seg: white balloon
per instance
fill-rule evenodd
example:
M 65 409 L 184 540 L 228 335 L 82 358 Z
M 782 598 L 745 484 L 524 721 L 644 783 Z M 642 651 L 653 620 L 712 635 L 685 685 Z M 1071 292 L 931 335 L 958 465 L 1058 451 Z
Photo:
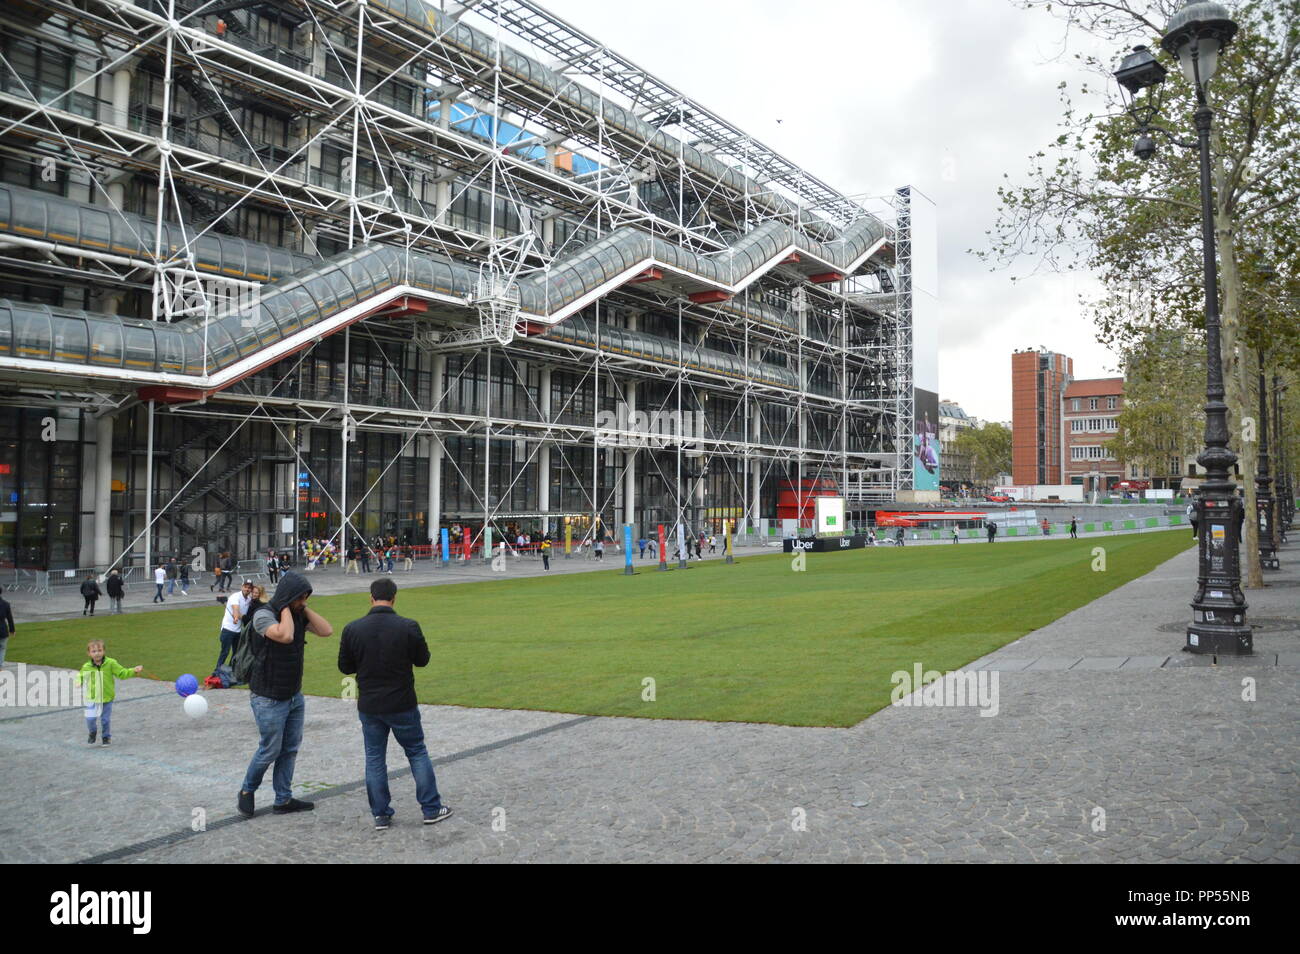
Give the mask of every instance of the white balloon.
M 188 696 L 184 700 L 183 707 L 186 714 L 192 718 L 197 719 L 205 715 L 208 710 L 208 705 L 206 700 L 203 696 L 196 692 Z

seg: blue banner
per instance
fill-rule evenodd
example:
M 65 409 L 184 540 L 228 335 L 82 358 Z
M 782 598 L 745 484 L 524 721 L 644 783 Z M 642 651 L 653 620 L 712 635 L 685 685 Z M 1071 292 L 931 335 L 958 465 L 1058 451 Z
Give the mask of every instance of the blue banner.
M 624 524 L 624 539 L 625 567 L 630 571 L 632 567 L 633 530 L 631 524 Z
M 449 562 L 449 532 L 447 528 L 442 528 L 440 532 L 441 554 L 441 558 L 444 563 Z

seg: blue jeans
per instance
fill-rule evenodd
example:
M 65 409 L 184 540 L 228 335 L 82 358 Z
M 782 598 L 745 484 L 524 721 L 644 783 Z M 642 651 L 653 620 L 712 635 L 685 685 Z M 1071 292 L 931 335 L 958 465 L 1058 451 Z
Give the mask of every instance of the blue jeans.
M 170 596 L 174 594 L 176 581 L 175 578 L 169 578 L 166 585 L 166 595 Z
M 220 631 L 220 652 L 216 667 L 221 667 L 229 654 L 232 665 L 234 660 L 235 644 L 239 636 L 239 632 L 227 630 L 223 628 Z
M 156 584 L 156 594 L 152 602 L 159 602 L 163 601 L 163 592 L 164 584 L 158 583 L 160 584 Z
M 305 709 L 304 697 L 300 692 L 288 700 L 276 700 L 250 693 L 250 704 L 261 735 L 260 745 L 249 766 L 242 785 L 242 791 L 255 792 L 260 785 L 267 769 L 274 763 L 273 786 L 276 805 L 286 804 L 292 797 L 292 780 L 296 756 L 302 740 Z
M 421 721 L 418 707 L 403 712 L 380 714 L 358 713 L 362 728 L 366 759 L 365 770 L 367 792 L 371 813 L 376 816 L 392 816 L 391 800 L 386 763 L 386 754 L 390 730 L 407 757 L 416 786 L 416 796 L 425 817 L 435 816 L 441 807 L 434 770 L 425 745 Z
M 96 732 L 96 722 L 97 716 L 102 727 L 101 736 L 105 740 L 111 738 L 111 711 L 114 703 L 110 701 L 102 704 L 94 703 L 87 703 L 85 707 L 85 716 L 88 732 L 92 733 Z

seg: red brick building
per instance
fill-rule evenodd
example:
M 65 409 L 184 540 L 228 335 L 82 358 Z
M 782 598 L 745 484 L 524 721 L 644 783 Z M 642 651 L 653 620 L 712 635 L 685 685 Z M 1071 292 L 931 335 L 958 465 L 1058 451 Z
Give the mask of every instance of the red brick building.
M 1072 359 L 1064 355 L 1043 351 L 1023 351 L 1012 354 L 1012 379 L 1013 483 L 1017 485 L 1052 484 L 1065 484 L 1062 471 L 1063 449 L 1062 400 L 1066 388 L 1072 377 Z
M 1118 431 L 1117 418 L 1123 407 L 1124 381 L 1122 377 L 1070 381 L 1063 394 L 1064 468 L 1062 483 L 1084 484 L 1086 492 L 1110 490 L 1125 478 L 1120 462 L 1111 457 L 1104 447 L 1105 443 L 1115 437 Z

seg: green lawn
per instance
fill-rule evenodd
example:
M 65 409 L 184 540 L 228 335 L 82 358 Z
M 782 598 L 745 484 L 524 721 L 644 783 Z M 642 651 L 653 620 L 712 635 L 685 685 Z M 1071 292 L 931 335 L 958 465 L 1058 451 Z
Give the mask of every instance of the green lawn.
M 791 557 L 779 554 L 694 565 L 689 571 L 657 572 L 648 563 L 632 578 L 616 570 L 529 579 L 508 579 L 413 589 L 399 593 L 397 611 L 420 620 L 435 656 L 416 678 L 421 702 L 627 716 L 847 727 L 888 704 L 892 672 L 918 664 L 941 671 L 957 668 L 1151 570 L 1192 543 L 1186 533 L 1164 532 L 1097 539 L 875 549 L 807 555 L 805 572 L 793 572 Z M 215 664 L 221 610 L 215 603 L 200 608 L 21 625 L 8 653 L 11 660 L 79 668 L 88 637 L 105 638 L 111 656 L 168 680 L 188 671 L 203 679 Z M 340 694 L 335 641 L 309 637 L 304 691 L 319 695 Z M 340 632 L 344 623 L 366 612 L 364 594 L 318 597 L 312 603 Z M 1093 546 L 1105 546 L 1107 571 L 1092 572 Z M 642 701 L 642 680 L 655 679 L 656 701 Z

